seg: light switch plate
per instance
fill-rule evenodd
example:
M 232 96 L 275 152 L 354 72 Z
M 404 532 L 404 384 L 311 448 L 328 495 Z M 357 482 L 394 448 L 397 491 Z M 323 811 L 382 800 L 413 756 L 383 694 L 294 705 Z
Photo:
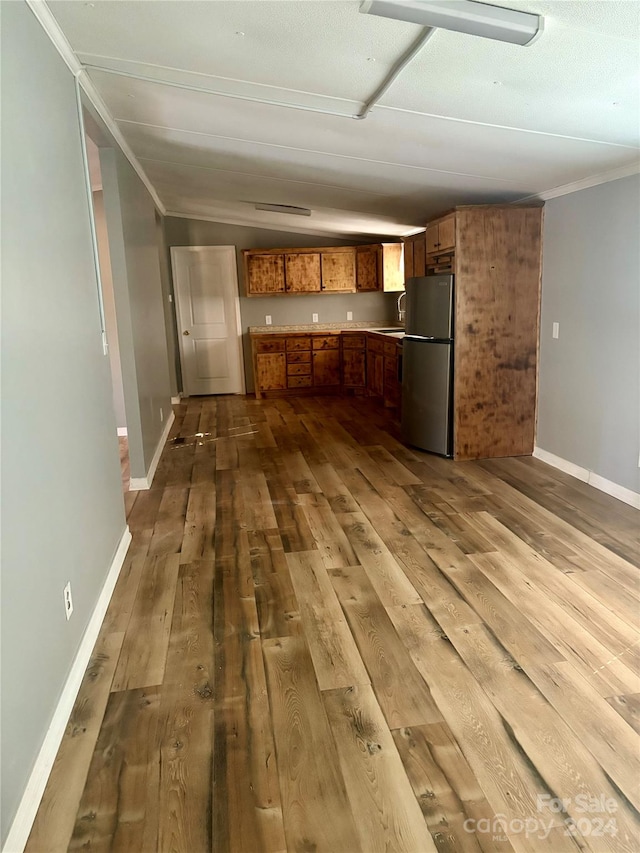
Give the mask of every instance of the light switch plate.
M 353 312 L 351 311 L 347 311 L 347 321 L 353 321 Z
M 558 339 L 559 337 L 559 323 L 557 322 L 553 322 L 552 333 L 552 335 L 554 339 Z

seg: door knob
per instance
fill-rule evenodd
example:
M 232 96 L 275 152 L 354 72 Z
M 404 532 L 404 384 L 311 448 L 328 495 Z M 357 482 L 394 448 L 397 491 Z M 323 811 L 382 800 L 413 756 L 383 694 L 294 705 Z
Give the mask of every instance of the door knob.
M 189 336 L 190 334 L 191 333 L 187 330 L 186 330 L 182 332 L 184 336 Z

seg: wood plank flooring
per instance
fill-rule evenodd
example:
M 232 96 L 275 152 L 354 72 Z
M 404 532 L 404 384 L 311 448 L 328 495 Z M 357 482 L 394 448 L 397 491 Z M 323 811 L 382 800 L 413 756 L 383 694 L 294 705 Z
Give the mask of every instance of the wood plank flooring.
M 177 416 L 150 490 L 125 495 L 133 539 L 27 845 L 29 853 L 85 850 L 130 853 L 404 853 L 492 851 L 640 851 L 640 633 L 639 512 L 531 458 L 456 463 L 403 447 L 388 416 L 363 398 L 193 398 L 175 408 Z

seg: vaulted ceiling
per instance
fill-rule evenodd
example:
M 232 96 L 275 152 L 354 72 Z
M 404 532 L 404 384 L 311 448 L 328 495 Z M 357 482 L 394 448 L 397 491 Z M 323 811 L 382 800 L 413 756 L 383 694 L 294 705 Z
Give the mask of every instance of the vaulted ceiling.
M 361 14 L 358 0 L 206 0 L 93 0 L 50 0 L 49 6 L 168 211 L 226 221 L 283 228 L 302 226 L 324 232 L 401 235 L 419 229 L 430 216 L 455 204 L 518 200 L 609 171 L 630 169 L 637 162 L 640 137 L 640 3 L 615 0 L 514 0 L 497 4 L 545 15 L 545 31 L 535 43 L 525 48 L 439 29 L 364 121 L 352 119 L 421 31 L 420 26 Z M 256 201 L 312 208 L 311 218 L 255 211 Z

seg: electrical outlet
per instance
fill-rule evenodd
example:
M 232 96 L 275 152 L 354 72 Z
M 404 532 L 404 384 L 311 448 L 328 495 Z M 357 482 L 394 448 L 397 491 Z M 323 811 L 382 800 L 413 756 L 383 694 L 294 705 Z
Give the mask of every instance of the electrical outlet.
M 161 424 L 163 422 L 164 418 L 163 414 L 163 410 L 161 407 L 159 411 Z
M 552 332 L 552 336 L 555 340 L 559 338 L 559 323 L 557 322 L 553 322 Z
M 168 301 L 170 304 L 173 303 L 173 298 L 171 294 L 168 294 Z
M 347 311 L 347 321 L 353 321 L 353 312 L 351 311 Z
M 317 323 L 319 318 L 319 316 L 317 313 L 313 313 L 312 316 L 312 321 L 313 323 Z
M 63 593 L 64 599 L 65 613 L 67 621 L 69 620 L 73 612 L 73 606 L 71 589 L 71 585 L 70 580 L 64 588 Z
M 268 325 L 272 325 L 272 315 L 265 315 L 265 324 Z

